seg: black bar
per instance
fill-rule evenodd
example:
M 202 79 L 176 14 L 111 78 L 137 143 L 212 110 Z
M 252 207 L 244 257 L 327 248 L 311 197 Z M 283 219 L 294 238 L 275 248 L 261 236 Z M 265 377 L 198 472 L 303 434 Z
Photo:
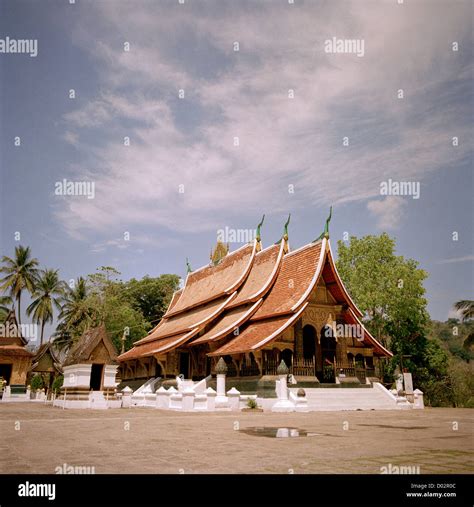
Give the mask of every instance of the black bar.
M 98 505 L 126 505 L 130 506 L 151 505 L 220 505 L 285 505 L 289 507 L 300 505 L 323 506 L 352 506 L 356 505 L 399 506 L 433 505 L 440 506 L 469 506 L 473 505 L 472 475 L 267 475 L 122 475 L 0 475 L 0 507 L 31 505 L 79 505 L 83 506 Z M 19 488 L 22 484 L 31 488 L 32 484 L 55 484 L 55 498 L 50 500 L 46 497 L 19 496 Z M 408 497 L 406 493 L 416 493 L 420 495 Z M 444 496 L 455 492 L 456 496 Z

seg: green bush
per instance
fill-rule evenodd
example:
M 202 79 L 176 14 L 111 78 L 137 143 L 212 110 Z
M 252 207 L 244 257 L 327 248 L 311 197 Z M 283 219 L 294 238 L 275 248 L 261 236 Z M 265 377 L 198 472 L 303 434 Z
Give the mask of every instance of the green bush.
M 255 399 L 249 398 L 247 401 L 247 407 L 251 409 L 255 409 L 258 408 L 257 401 Z
M 34 391 L 41 389 L 44 385 L 43 379 L 40 374 L 39 376 L 38 374 L 32 377 L 30 385 L 31 386 L 31 390 Z
M 55 393 L 58 394 L 63 384 L 64 377 L 61 375 L 55 378 L 52 385 L 52 388 Z

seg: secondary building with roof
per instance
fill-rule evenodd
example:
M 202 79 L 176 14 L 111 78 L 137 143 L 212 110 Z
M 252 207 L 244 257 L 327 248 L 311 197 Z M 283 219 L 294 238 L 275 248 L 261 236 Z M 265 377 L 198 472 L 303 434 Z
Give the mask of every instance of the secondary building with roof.
M 6 386 L 8 386 L 8 392 L 12 394 L 24 394 L 26 391 L 26 386 L 27 378 L 33 355 L 26 347 L 28 343 L 22 335 L 21 329 L 18 323 L 13 309 L 9 313 L 4 323 L 0 326 L 1 330 L 0 337 L 0 381 L 6 382 Z
M 105 324 L 86 330 L 69 352 L 63 364 L 64 380 L 60 395 L 54 402 L 55 406 L 70 408 L 107 408 L 115 403 L 116 377 L 118 366 L 116 349 L 106 330 Z
M 38 348 L 33 358 L 29 371 L 29 377 L 30 379 L 36 375 L 40 375 L 43 380 L 44 386 L 49 395 L 51 392 L 54 380 L 58 376 L 62 374 L 62 369 L 61 362 L 57 356 L 55 351 L 51 342 L 46 342 Z
M 124 381 L 156 377 L 171 378 L 181 374 L 186 378 L 198 380 L 215 373 L 217 361 L 223 356 L 228 368 L 227 373 L 228 383 L 245 390 L 245 384 L 252 390 L 277 376 L 277 367 L 283 359 L 297 383 L 308 386 L 346 382 L 365 384 L 367 378 L 378 377 L 379 360 L 393 356 L 364 326 L 361 320 L 363 315 L 349 295 L 337 271 L 329 239 L 329 216 L 324 231 L 319 238 L 295 250 L 290 250 L 287 231 L 289 219 L 279 242 L 263 249 L 260 232 L 263 221 L 258 226 L 255 240 L 230 253 L 220 244 L 211 256 L 211 263 L 192 272 L 189 266 L 184 287 L 175 293 L 163 318 L 148 336 L 134 343 L 133 348 L 117 357 L 121 364 L 121 377 Z M 215 256 L 218 247 L 222 255 Z

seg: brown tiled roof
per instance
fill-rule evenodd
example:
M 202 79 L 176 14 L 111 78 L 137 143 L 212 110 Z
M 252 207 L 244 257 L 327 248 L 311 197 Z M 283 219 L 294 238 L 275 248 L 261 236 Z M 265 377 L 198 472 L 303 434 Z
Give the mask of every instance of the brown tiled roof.
M 0 357 L 3 356 L 9 356 L 7 357 L 17 356 L 32 357 L 33 353 L 29 352 L 27 349 L 22 346 L 16 345 L 0 345 Z
M 182 295 L 183 289 L 180 289 L 174 292 L 170 303 L 168 308 L 167 308 L 166 312 L 171 312 L 171 311 L 178 301 Z
M 194 336 L 197 331 L 190 331 L 192 332 L 183 333 L 169 337 L 157 340 L 155 340 L 135 346 L 131 349 L 123 354 L 120 355 L 118 359 L 122 361 L 130 360 L 148 356 L 158 353 L 164 353 L 171 349 L 172 349 L 183 344 Z
M 12 345 L 25 346 L 29 343 L 22 335 L 21 328 L 18 324 L 14 310 L 10 310 L 5 320 L 2 324 L 3 331 L 2 335 L 5 335 L 0 337 L 0 345 Z
M 86 330 L 69 352 L 62 366 L 84 363 L 86 363 L 90 360 L 90 356 L 98 344 L 102 341 L 107 349 L 112 363 L 117 359 L 117 353 L 114 345 L 107 333 L 105 325 L 102 325 Z
M 323 275 L 327 288 L 338 303 L 342 304 L 347 303 L 358 317 L 362 317 L 363 313 L 359 310 L 351 298 L 338 274 L 332 253 L 332 252 L 329 242 L 328 244 L 329 252 L 327 256 L 328 262 L 324 265 Z
M 233 296 L 233 295 L 218 299 L 199 307 L 195 308 L 171 318 L 164 318 L 161 322 L 149 335 L 135 343 L 137 345 L 180 333 L 187 332 L 198 326 L 202 327 L 205 323 L 221 312 L 224 306 Z
M 312 284 L 316 282 L 314 278 L 318 268 L 321 255 L 322 242 L 310 244 L 286 255 L 283 258 L 281 267 L 276 280 L 264 302 L 255 314 L 252 319 L 267 318 L 276 315 L 292 312 L 295 305 L 299 303 Z
M 172 338 L 193 331 L 192 337 L 207 324 L 218 316 L 224 309 L 237 295 L 237 290 L 245 280 L 249 273 L 256 254 L 256 242 L 252 245 L 247 245 L 229 254 L 216 266 L 207 266 L 189 274 L 184 288 L 177 292 L 173 297 L 170 307 L 158 325 L 144 338 L 136 342 L 131 350 L 121 355 L 119 360 L 125 360 L 155 353 L 162 340 L 169 338 L 168 342 L 174 347 L 186 343 Z M 150 346 L 143 348 L 145 344 Z
M 240 305 L 250 301 L 254 301 L 264 295 L 272 285 L 276 277 L 281 260 L 283 258 L 284 246 L 283 241 L 280 245 L 273 245 L 259 252 L 256 256 L 249 274 L 245 282 L 239 290 L 237 296 L 229 305 L 229 309 Z
M 212 327 L 204 334 L 190 343 L 191 346 L 216 340 L 227 335 L 228 334 L 233 332 L 236 328 L 240 326 L 249 318 L 262 302 L 261 299 L 252 304 L 242 305 L 227 312 L 218 320 L 216 324 Z
M 256 251 L 256 244 L 255 243 L 247 245 L 229 254 L 216 266 L 207 266 L 196 271 L 189 273 L 182 293 L 179 299 L 170 312 L 166 314 L 167 318 L 196 306 L 233 292 L 243 283 L 250 270 Z
M 259 349 L 280 336 L 283 331 L 295 321 L 306 307 L 311 293 L 320 277 L 324 277 L 327 287 L 338 303 L 346 305 L 357 322 L 361 314 L 351 299 L 338 275 L 327 238 L 284 255 L 284 244 L 274 245 L 255 255 L 255 246 L 249 245 L 227 255 L 218 266 L 208 266 L 188 275 L 185 287 L 173 297 L 170 308 L 162 320 L 148 336 L 134 344 L 134 348 L 120 356 L 120 361 L 164 352 L 187 343 L 191 346 L 230 337 L 230 341 L 209 355 L 224 355 Z M 381 355 L 391 354 L 369 335 L 367 339 Z M 194 337 L 207 326 L 207 330 L 201 337 Z M 231 336 L 237 326 L 240 332 L 239 336 Z
M 290 315 L 282 316 L 251 322 L 239 335 L 223 346 L 208 355 L 213 356 L 219 356 L 247 352 L 251 350 L 258 350 L 279 337 L 300 315 L 307 305 L 307 303 L 302 306 L 298 312 Z

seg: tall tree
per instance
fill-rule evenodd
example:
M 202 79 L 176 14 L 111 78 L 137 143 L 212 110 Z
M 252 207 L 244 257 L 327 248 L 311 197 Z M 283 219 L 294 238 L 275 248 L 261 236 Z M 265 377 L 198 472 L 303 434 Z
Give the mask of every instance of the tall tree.
M 5 265 L 0 268 L 0 272 L 6 275 L 0 282 L 0 290 L 9 292 L 13 298 L 17 300 L 18 322 L 21 326 L 21 298 L 22 292 L 26 289 L 31 295 L 34 291 L 38 270 L 38 260 L 31 257 L 31 252 L 30 247 L 23 247 L 21 245 L 15 248 L 15 254 L 14 258 L 3 256 L 1 262 Z
M 89 294 L 89 289 L 86 281 L 81 275 L 75 282 L 72 287 L 66 287 L 61 299 L 61 310 L 59 317 L 62 326 L 65 330 L 70 331 L 80 328 L 80 333 L 94 321 L 95 313 L 88 300 Z
M 428 276 L 426 272 L 418 268 L 418 263 L 414 260 L 395 255 L 395 240 L 384 233 L 379 236 L 370 235 L 362 238 L 351 237 L 348 245 L 341 241 L 338 242 L 338 253 L 337 268 L 348 290 L 365 316 L 369 328 L 377 338 L 387 345 L 388 338 L 387 327 L 388 323 L 395 328 L 411 321 L 418 326 L 423 326 L 427 319 L 425 292 L 423 281 Z
M 125 297 L 134 309 L 140 310 L 147 321 L 153 323 L 160 319 L 166 310 L 171 300 L 172 295 L 179 287 L 179 276 L 171 274 L 164 274 L 155 278 L 147 276 L 139 280 L 132 279 L 122 284 L 124 291 Z
M 0 322 L 4 320 L 10 311 L 12 303 L 12 298 L 8 296 L 0 296 Z
M 41 325 L 40 346 L 43 344 L 44 331 L 45 323 L 53 323 L 53 307 L 61 311 L 60 299 L 64 292 L 65 288 L 64 282 L 59 279 L 58 270 L 48 269 L 42 270 L 37 278 L 35 290 L 33 294 L 33 300 L 27 309 L 27 315 L 33 317 L 33 321 Z
M 60 300 L 61 308 L 59 316 L 60 322 L 54 341 L 60 348 L 65 349 L 69 348 L 75 338 L 81 334 L 85 329 L 91 325 L 95 318 L 96 313 L 89 300 L 89 291 L 87 283 L 83 277 L 79 277 L 72 287 L 67 286 Z
M 471 319 L 474 319 L 474 301 L 470 300 L 463 300 L 459 301 L 454 304 L 454 308 L 459 312 L 460 312 L 462 321 L 465 322 Z
M 390 374 L 402 362 L 414 374 L 415 380 L 422 381 L 431 371 L 439 371 L 438 378 L 444 373 L 446 364 L 440 371 L 439 364 L 448 360 L 444 354 L 434 354 L 433 350 L 438 351 L 438 346 L 427 342 L 425 327 L 429 319 L 426 307 L 425 290 L 423 286 L 427 273 L 419 267 L 416 261 L 395 255 L 395 241 L 385 233 L 379 236 L 368 236 L 361 238 L 351 237 L 348 245 L 338 241 L 338 255 L 337 268 L 351 295 L 365 316 L 365 321 L 370 331 L 395 354 L 386 373 Z M 434 357 L 442 359 L 435 362 Z

